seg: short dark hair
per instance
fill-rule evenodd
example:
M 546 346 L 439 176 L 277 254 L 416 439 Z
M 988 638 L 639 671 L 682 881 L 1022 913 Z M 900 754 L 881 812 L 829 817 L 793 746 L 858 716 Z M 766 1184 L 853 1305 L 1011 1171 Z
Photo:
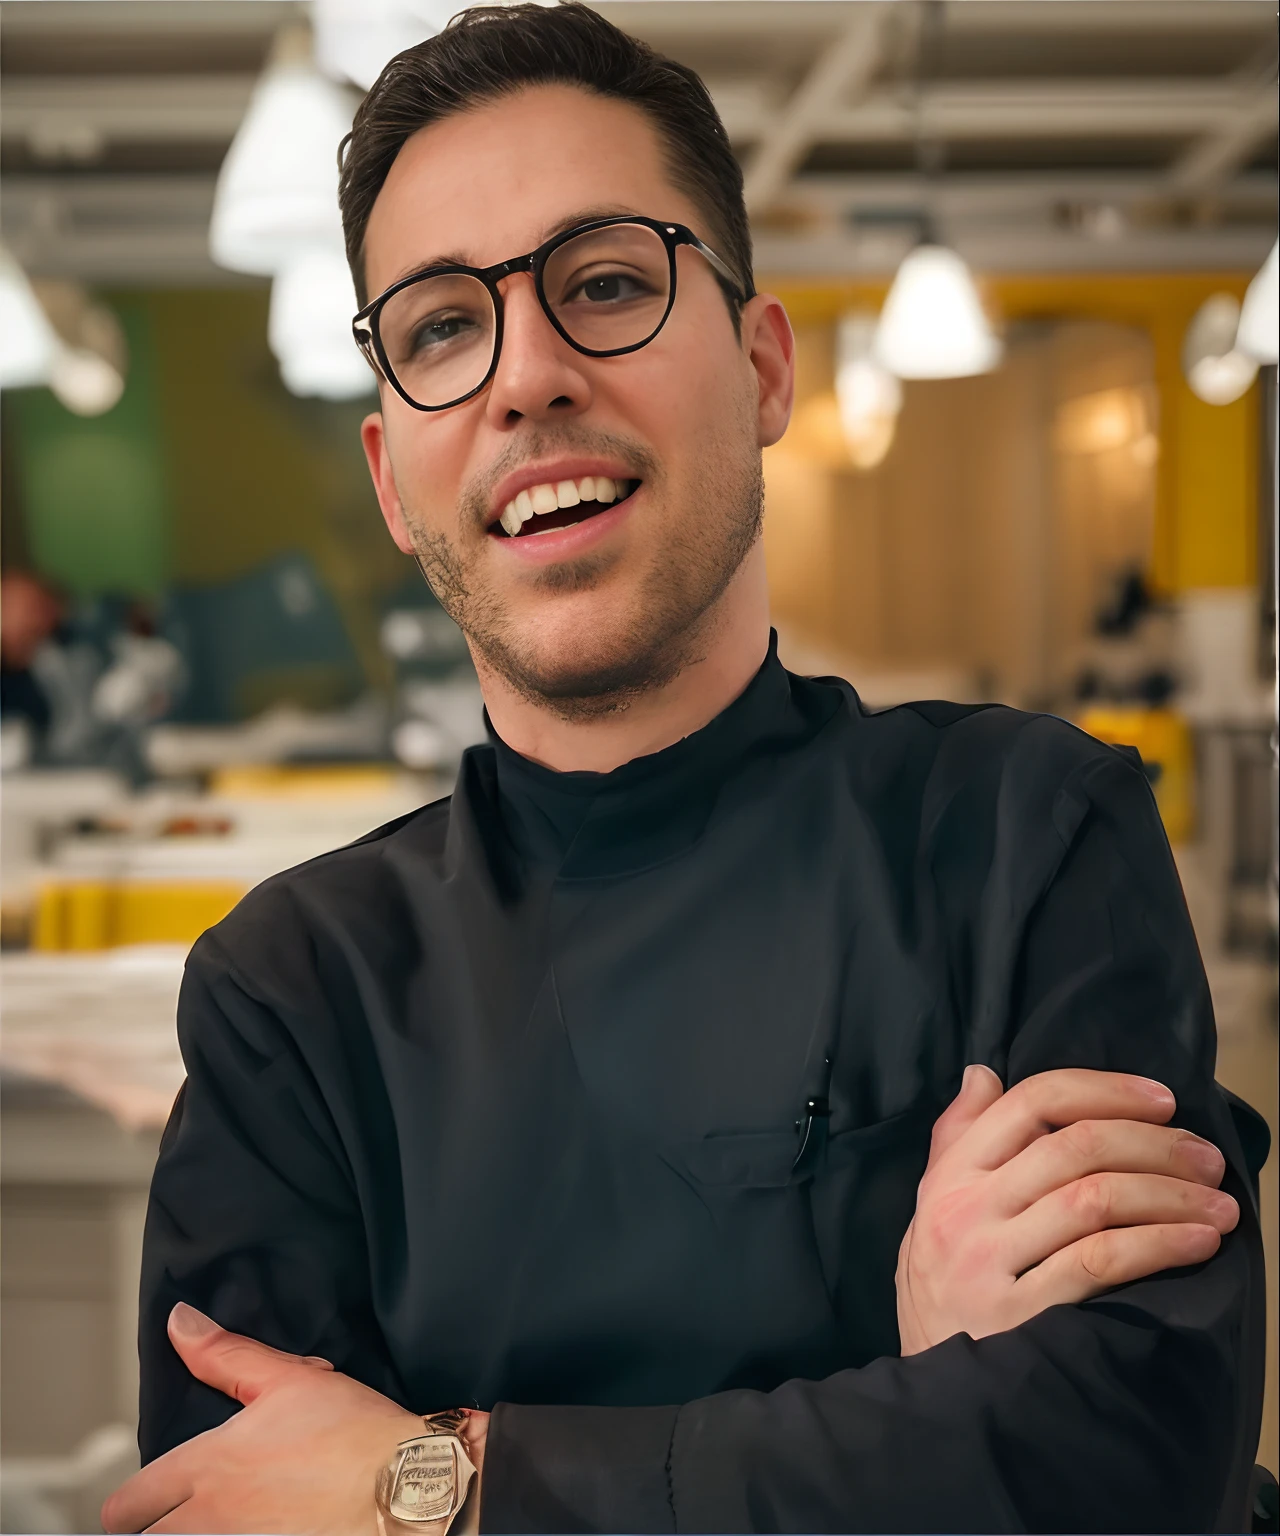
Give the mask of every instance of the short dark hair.
M 738 276 L 744 293 L 753 292 L 750 229 L 744 201 L 742 173 L 708 91 L 697 73 L 632 37 L 578 0 L 562 0 L 551 8 L 535 3 L 475 6 L 458 14 L 441 33 L 400 53 L 388 63 L 358 109 L 341 151 L 340 203 L 347 256 L 361 305 L 368 300 L 364 269 L 364 239 L 372 207 L 402 146 L 420 127 L 535 84 L 572 84 L 599 95 L 631 102 L 647 114 L 657 128 L 673 183 L 689 197 L 707 222 L 708 240 Z M 740 303 L 722 281 L 736 323 Z

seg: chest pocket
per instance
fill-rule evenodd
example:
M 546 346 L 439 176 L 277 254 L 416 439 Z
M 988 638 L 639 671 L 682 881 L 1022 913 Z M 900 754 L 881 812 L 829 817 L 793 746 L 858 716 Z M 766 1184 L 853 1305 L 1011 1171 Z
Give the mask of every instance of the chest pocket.
M 782 1188 L 793 1181 L 792 1169 L 800 1145 L 798 1133 L 793 1129 L 778 1131 L 714 1132 L 700 1139 L 671 1144 L 661 1149 L 663 1160 L 699 1185 L 710 1188 Z
M 556 992 L 565 1031 L 588 1098 L 611 1123 L 682 1162 L 692 1178 L 709 1183 L 784 1183 L 797 1147 L 793 1126 L 808 1094 L 819 1090 L 811 1075 L 828 1048 L 835 1024 L 836 980 L 829 956 L 840 953 L 839 939 L 800 924 L 801 902 L 745 881 L 743 895 L 663 882 L 652 890 L 642 876 L 626 883 L 624 909 L 614 910 L 617 892 L 597 893 L 592 902 L 561 918 L 563 934 L 553 959 Z M 556 910 L 568 914 L 567 896 Z

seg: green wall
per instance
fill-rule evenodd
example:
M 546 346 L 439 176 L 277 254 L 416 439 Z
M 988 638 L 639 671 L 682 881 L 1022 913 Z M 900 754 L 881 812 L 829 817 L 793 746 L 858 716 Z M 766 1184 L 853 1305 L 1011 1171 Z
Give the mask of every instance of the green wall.
M 425 592 L 411 563 L 395 549 L 382 523 L 359 442 L 359 423 L 376 399 L 340 403 L 300 400 L 286 392 L 266 343 L 268 288 L 263 286 L 105 294 L 126 330 L 131 361 L 125 394 L 111 413 L 86 421 L 64 410 L 46 389 L 23 390 L 6 396 L 7 494 L 18 496 L 23 537 L 6 539 L 7 548 L 23 548 L 34 568 L 76 596 L 111 593 L 154 598 L 170 583 L 198 587 L 238 577 L 289 550 L 307 552 L 332 591 L 370 682 L 382 686 L 388 674 L 376 640 L 379 617 L 394 592 Z
M 18 433 L 17 451 L 27 554 L 37 571 L 77 597 L 107 592 L 137 597 L 156 596 L 164 589 L 170 571 L 171 505 L 167 494 L 165 455 L 156 408 L 156 380 L 146 305 L 135 298 L 115 306 L 126 335 L 129 354 L 128 386 L 115 408 L 95 418 L 81 418 L 66 410 L 46 388 L 16 392 L 10 428 Z

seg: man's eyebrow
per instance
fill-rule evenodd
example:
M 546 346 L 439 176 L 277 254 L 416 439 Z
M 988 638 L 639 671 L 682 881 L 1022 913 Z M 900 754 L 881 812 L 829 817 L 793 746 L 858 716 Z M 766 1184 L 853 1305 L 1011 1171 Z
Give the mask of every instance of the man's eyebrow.
M 540 245 L 577 225 L 608 218 L 634 215 L 636 210 L 619 205 L 601 205 L 577 210 L 544 227 L 541 239 L 535 244 Z M 446 252 L 412 264 L 397 275 L 390 286 L 436 268 L 452 266 L 476 266 L 465 253 Z

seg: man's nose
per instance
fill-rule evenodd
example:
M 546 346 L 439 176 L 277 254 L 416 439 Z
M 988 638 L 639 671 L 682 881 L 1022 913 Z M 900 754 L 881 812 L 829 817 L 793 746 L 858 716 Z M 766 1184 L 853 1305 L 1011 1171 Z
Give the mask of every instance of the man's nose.
M 493 426 L 505 427 L 522 418 L 536 419 L 581 413 L 590 404 L 591 388 L 582 365 L 587 361 L 560 336 L 540 305 L 531 273 L 517 273 L 503 281 L 504 312 L 503 334 L 498 364 L 488 392 L 487 411 Z

